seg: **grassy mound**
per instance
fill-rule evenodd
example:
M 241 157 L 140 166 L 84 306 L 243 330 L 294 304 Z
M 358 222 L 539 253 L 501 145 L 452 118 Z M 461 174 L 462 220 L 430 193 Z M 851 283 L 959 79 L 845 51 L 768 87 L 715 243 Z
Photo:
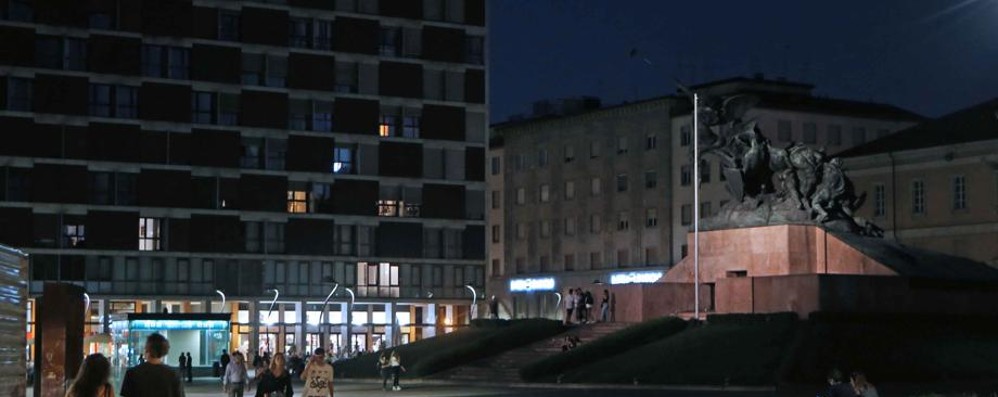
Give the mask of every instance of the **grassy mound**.
M 844 371 L 861 370 L 874 382 L 916 382 L 967 381 L 998 378 L 998 335 L 998 319 L 983 317 L 953 316 L 875 315 L 815 313 L 810 316 L 804 340 L 792 358 L 793 362 L 785 375 L 787 381 L 795 383 L 809 383 L 821 381 L 830 368 L 837 367 Z
M 671 337 L 660 340 L 606 359 L 594 362 L 566 373 L 562 381 L 582 383 L 631 383 L 635 380 L 642 384 L 759 385 L 773 385 L 776 381 L 776 373 L 793 338 L 798 324 L 797 317 L 793 313 L 765 315 L 718 315 L 709 317 L 707 323 L 692 327 Z
M 472 325 L 447 334 L 421 340 L 392 349 L 398 351 L 409 376 L 425 376 L 470 361 L 490 355 L 564 331 L 560 322 L 549 320 L 532 320 L 494 321 L 475 321 Z M 339 361 L 334 364 L 337 377 L 356 378 L 380 377 L 377 367 L 378 353 L 361 355 L 355 358 Z
M 528 364 L 520 369 L 520 374 L 523 379 L 529 381 L 555 381 L 559 375 L 567 371 L 589 363 L 619 354 L 634 348 L 666 338 L 682 331 L 686 328 L 687 322 L 681 319 L 672 317 L 664 317 L 643 322 L 629 327 L 599 339 L 581 345 L 575 349 L 538 360 Z

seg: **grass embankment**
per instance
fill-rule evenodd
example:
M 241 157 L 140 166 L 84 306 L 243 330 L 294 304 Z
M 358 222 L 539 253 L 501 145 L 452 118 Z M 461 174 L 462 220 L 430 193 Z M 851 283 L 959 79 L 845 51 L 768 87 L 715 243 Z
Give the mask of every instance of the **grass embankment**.
M 619 354 L 631 349 L 655 342 L 676 334 L 686 329 L 688 323 L 682 319 L 671 317 L 664 317 L 643 322 L 590 342 L 584 343 L 572 350 L 544 358 L 530 363 L 520 369 L 520 375 L 524 380 L 546 382 L 555 381 L 560 374 L 583 365 Z
M 473 325 L 447 334 L 421 340 L 392 349 L 399 351 L 408 376 L 423 377 L 468 362 L 489 356 L 563 332 L 564 328 L 559 321 L 536 319 L 506 321 L 475 321 Z M 351 378 L 378 377 L 377 364 L 379 353 L 372 353 L 334 363 L 337 376 Z
M 641 384 L 760 385 L 771 385 L 776 383 L 776 374 L 791 343 L 799 323 L 795 314 L 782 314 L 764 315 L 722 315 L 710 316 L 706 324 L 696 325 L 674 335 L 567 372 L 563 378 L 563 382 L 584 383 L 614 383 L 629 384 L 636 380 Z
M 969 381 L 998 378 L 998 319 L 986 317 L 898 315 L 871 315 L 815 313 L 809 317 L 807 331 L 801 345 L 796 351 L 786 374 L 787 382 L 808 383 L 820 382 L 832 366 L 846 371 L 861 370 L 874 382 L 919 383 Z

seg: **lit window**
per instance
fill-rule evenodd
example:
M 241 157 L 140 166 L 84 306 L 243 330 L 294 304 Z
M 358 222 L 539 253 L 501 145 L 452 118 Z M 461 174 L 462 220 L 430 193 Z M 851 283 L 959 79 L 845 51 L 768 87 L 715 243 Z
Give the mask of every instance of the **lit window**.
M 287 193 L 287 209 L 289 213 L 308 213 L 308 191 L 289 190 Z
M 336 174 L 356 174 L 356 145 L 337 145 L 334 150 L 334 156 L 332 168 L 332 172 Z
M 399 117 L 393 114 L 382 114 L 380 123 L 379 128 L 379 136 L 384 137 L 388 137 L 397 136 Z
M 158 218 L 139 218 L 139 251 L 158 251 L 162 249 L 161 244 L 161 224 L 162 220 Z
M 74 248 L 83 247 L 85 240 L 85 225 L 81 224 L 68 224 L 64 226 L 64 247 L 70 247 Z
M 402 204 L 401 201 L 395 200 L 379 200 L 377 206 L 378 204 L 378 216 L 392 217 L 401 216 L 400 208 Z

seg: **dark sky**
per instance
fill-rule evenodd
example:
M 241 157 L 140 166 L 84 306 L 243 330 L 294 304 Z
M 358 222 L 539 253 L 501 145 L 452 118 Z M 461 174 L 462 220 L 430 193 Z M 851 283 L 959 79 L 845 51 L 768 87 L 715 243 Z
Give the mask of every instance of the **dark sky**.
M 489 0 L 491 122 L 505 121 L 510 115 L 528 112 L 534 100 L 583 95 L 600 96 L 605 104 L 674 93 L 677 78 L 688 84 L 758 72 L 815 84 L 818 95 L 891 103 L 928 116 L 937 116 L 998 96 L 998 0 L 621 0 Z

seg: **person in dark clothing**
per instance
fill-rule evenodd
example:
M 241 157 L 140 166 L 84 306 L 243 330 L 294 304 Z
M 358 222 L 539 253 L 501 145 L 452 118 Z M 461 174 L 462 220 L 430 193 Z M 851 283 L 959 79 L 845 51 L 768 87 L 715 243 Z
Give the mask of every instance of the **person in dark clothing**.
M 169 341 L 159 333 L 152 333 L 146 340 L 144 351 L 146 358 L 145 362 L 135 367 L 128 369 L 125 373 L 120 392 L 120 396 L 125 397 L 184 397 L 185 395 L 181 380 L 176 371 L 163 363 L 163 359 L 169 352 Z
M 276 353 L 273 357 L 270 367 L 260 377 L 255 397 L 293 397 L 292 383 L 290 374 L 286 370 L 285 365 L 286 365 L 284 353 Z
M 186 355 L 186 369 L 185 367 L 187 380 L 188 383 L 192 383 L 193 378 L 192 359 L 190 352 L 187 352 Z
M 224 376 L 226 369 L 226 368 L 230 361 L 230 357 L 226 349 L 223 349 L 223 350 L 219 359 L 220 367 L 220 377 Z
M 489 303 L 489 314 L 490 318 L 494 320 L 498 320 L 499 319 L 498 310 L 498 302 L 495 295 L 492 295 L 491 299 Z
M 823 396 L 826 397 L 855 397 L 856 394 L 852 386 L 849 382 L 845 382 L 844 374 L 839 369 L 835 368 L 829 372 L 827 379 L 829 386 Z
M 178 365 L 180 377 L 183 379 L 186 375 L 186 370 L 188 363 L 187 365 L 186 357 L 183 352 L 179 355 L 178 360 Z

